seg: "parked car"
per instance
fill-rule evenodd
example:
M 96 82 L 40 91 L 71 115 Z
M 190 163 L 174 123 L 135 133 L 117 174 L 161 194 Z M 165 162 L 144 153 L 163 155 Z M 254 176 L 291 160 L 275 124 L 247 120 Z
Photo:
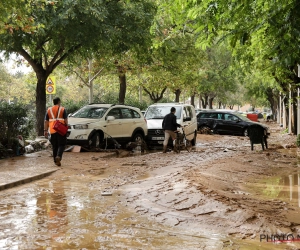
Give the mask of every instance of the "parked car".
M 269 132 L 269 128 L 266 126 L 257 122 L 253 122 L 246 117 L 242 115 L 238 112 L 218 111 L 212 111 L 208 112 L 202 112 L 197 115 L 197 122 L 198 130 L 204 133 L 208 131 L 213 131 L 214 133 L 225 134 L 243 135 L 248 136 L 248 127 L 252 124 L 258 124 L 264 128 L 265 134 L 266 136 L 270 134 Z
M 162 122 L 165 116 L 170 113 L 171 107 L 175 107 L 176 111 L 177 123 L 183 126 L 186 125 L 185 130 L 186 135 L 187 139 L 191 140 L 193 146 L 196 144 L 197 130 L 197 122 L 195 110 L 193 106 L 188 104 L 174 103 L 158 103 L 152 105 L 148 107 L 145 114 L 145 118 L 147 121 L 148 130 L 147 143 L 150 147 L 153 146 L 162 145 L 164 138 L 164 132 L 162 128 Z
M 68 126 L 67 143 L 73 145 L 83 145 L 91 147 L 101 147 L 104 143 L 113 141 L 113 139 L 121 144 L 126 142 L 142 140 L 147 136 L 147 126 L 146 121 L 140 110 L 140 109 L 130 106 L 123 105 L 103 104 L 91 104 L 83 107 L 73 114 L 68 119 Z

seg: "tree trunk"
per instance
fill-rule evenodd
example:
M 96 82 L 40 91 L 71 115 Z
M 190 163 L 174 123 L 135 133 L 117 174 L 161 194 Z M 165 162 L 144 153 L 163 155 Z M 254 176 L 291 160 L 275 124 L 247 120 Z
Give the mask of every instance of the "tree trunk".
M 37 80 L 38 78 L 36 89 L 36 131 L 38 136 L 40 136 L 44 135 L 44 121 L 46 110 L 46 81 L 48 76 L 46 72 L 41 73 L 37 74 Z
M 179 102 L 180 98 L 181 91 L 182 90 L 179 89 L 175 90 L 174 94 L 175 92 L 175 102 Z
M 200 94 L 199 96 L 199 107 L 201 110 L 202 106 L 202 99 Z
M 209 105 L 209 109 L 213 109 L 213 102 L 214 98 L 210 98 L 208 99 Z
M 292 117 L 293 122 L 292 131 L 294 135 L 297 135 L 297 104 L 296 106 L 297 102 L 297 88 L 295 92 L 295 90 L 292 92 L 293 104 L 294 102 L 293 107 L 293 119 Z
M 151 100 L 155 103 L 156 103 L 162 99 L 165 91 L 166 91 L 167 87 L 166 87 L 159 93 L 152 91 L 154 92 L 150 92 L 147 88 L 143 87 L 144 91 L 148 94 Z
M 121 66 L 117 66 L 118 69 L 119 81 L 120 86 L 119 91 L 119 104 L 123 104 L 125 103 L 126 89 L 126 74 L 124 68 Z
M 195 108 L 195 95 L 194 93 L 191 97 L 191 106 L 192 104 Z
M 201 97 L 202 105 L 203 109 L 206 109 L 208 104 L 208 95 L 204 95 L 204 98 Z
M 275 120 L 277 116 L 277 109 L 279 104 L 278 103 L 279 95 L 278 91 L 274 93 L 274 92 L 271 88 L 267 88 L 266 93 L 268 101 L 269 101 L 273 116 L 274 121 Z

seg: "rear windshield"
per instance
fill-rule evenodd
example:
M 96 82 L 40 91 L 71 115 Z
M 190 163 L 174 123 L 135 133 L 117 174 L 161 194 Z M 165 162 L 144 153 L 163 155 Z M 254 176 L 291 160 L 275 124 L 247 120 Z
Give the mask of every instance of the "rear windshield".
M 101 107 L 97 107 L 85 106 L 74 113 L 71 117 L 79 118 L 83 118 L 98 119 L 102 118 L 105 113 L 106 112 L 108 108 Z
M 168 114 L 169 114 L 172 107 L 173 106 L 152 106 L 154 107 L 149 107 L 147 111 L 146 112 L 145 117 L 147 120 L 152 119 L 162 119 Z M 182 108 L 180 107 L 176 107 L 176 112 L 175 114 L 177 118 L 180 118 L 181 116 Z

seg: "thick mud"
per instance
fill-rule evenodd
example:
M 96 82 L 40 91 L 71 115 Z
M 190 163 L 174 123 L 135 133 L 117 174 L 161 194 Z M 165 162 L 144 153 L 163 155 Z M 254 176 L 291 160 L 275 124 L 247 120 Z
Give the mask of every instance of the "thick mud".
M 291 234 L 296 238 L 300 231 L 300 173 L 298 166 L 297 150 L 294 146 L 295 136 L 283 134 L 276 130 L 278 125 L 273 124 L 273 132 L 269 140 L 269 150 L 262 151 L 260 145 L 255 145 L 255 150 L 251 152 L 249 140 L 245 137 L 213 135 L 198 135 L 198 142 L 192 152 L 182 151 L 179 155 L 172 152 L 165 154 L 158 152 L 143 154 L 124 152 L 118 153 L 65 153 L 60 170 L 48 177 L 32 183 L 2 191 L 0 195 L 0 249 L 300 249 L 300 245 L 297 241 L 289 242 L 267 242 L 264 237 L 276 234 Z M 49 152 L 45 151 L 31 164 L 53 165 Z

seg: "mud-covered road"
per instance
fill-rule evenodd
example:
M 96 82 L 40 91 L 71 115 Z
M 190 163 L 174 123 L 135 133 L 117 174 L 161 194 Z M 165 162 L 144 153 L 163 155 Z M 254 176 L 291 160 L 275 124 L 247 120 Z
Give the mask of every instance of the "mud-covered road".
M 255 145 L 255 150 L 251 152 L 249 140 L 245 137 L 198 134 L 197 145 L 192 152 L 183 151 L 179 154 L 154 152 L 144 154 L 123 152 L 118 156 L 114 153 L 65 153 L 61 169 L 47 178 L 0 192 L 0 213 L 1 217 L 0 232 L 0 249 L 300 249 L 298 241 L 269 243 L 263 237 L 279 234 L 289 234 L 296 238 L 300 231 L 300 174 L 294 136 L 281 133 L 276 124 L 270 124 L 273 129 L 269 141 L 269 149 L 262 151 L 260 145 Z M 52 163 L 49 152 L 45 151 L 38 153 L 41 164 Z

